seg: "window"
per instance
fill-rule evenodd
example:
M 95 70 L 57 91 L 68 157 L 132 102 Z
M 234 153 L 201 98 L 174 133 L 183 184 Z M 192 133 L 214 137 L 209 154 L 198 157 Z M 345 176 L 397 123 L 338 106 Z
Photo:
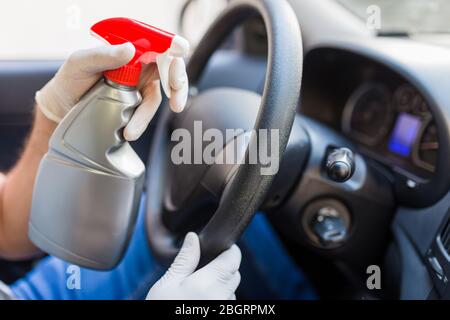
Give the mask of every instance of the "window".
M 178 32 L 179 15 L 186 0 L 125 0 L 121 1 L 113 0 L 5 0 L 2 4 L 2 9 L 0 13 L 0 38 L 2 42 L 0 52 L 0 59 L 62 59 L 68 56 L 73 51 L 98 45 L 101 43 L 89 34 L 90 26 L 101 19 L 118 16 L 130 17 L 162 28 L 172 32 Z M 202 9 L 201 19 L 195 19 L 195 15 L 200 14 L 194 12 L 194 19 L 190 19 L 189 28 L 200 28 L 195 23 L 201 23 L 213 8 L 205 7 L 207 11 Z M 210 2 L 212 0 L 195 0 L 196 4 Z

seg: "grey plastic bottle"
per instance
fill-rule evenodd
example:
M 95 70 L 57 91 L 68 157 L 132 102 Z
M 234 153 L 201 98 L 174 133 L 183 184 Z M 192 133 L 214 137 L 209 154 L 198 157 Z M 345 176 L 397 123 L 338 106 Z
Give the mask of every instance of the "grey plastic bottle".
M 141 97 L 136 88 L 123 86 L 101 79 L 61 121 L 50 140 L 48 152 L 41 161 L 33 195 L 31 217 L 29 224 L 29 238 L 42 250 L 76 265 L 97 269 L 110 269 L 117 265 L 126 249 L 135 224 L 144 178 L 145 166 L 127 141 L 123 139 L 122 130 L 128 122 L 134 110 L 141 103 Z

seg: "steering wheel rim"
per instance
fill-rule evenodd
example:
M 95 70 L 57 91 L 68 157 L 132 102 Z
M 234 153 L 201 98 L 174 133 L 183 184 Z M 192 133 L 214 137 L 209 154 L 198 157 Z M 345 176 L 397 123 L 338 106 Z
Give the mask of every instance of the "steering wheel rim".
M 238 0 L 231 3 L 208 30 L 190 59 L 187 70 L 191 85 L 197 83 L 209 59 L 229 34 L 238 26 L 248 18 L 259 15 L 263 20 L 268 34 L 268 61 L 264 89 L 260 107 L 254 129 L 257 133 L 261 129 L 279 129 L 279 149 L 280 161 L 288 141 L 297 108 L 301 85 L 303 55 L 300 28 L 295 14 L 287 1 L 273 0 Z M 251 164 L 245 160 L 239 167 L 231 183 L 226 189 L 216 211 L 199 235 L 202 254 L 202 264 L 209 261 L 236 242 L 265 198 L 274 177 L 273 175 L 261 175 L 262 164 Z M 168 160 L 169 123 L 172 115 L 166 107 L 157 126 L 148 164 L 146 187 L 147 196 L 146 203 L 147 212 L 146 216 L 147 238 L 154 254 L 159 261 L 166 265 L 170 263 L 178 251 L 175 237 L 164 225 L 162 220 L 163 208 L 163 195 L 165 176 L 165 166 Z M 252 136 L 244 158 L 248 161 L 248 149 L 258 141 Z

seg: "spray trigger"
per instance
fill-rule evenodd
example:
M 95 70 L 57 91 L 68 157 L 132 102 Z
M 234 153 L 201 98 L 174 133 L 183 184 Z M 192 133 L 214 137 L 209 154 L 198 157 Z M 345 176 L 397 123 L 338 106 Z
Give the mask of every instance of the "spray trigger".
M 142 67 L 142 63 L 156 63 L 157 65 L 162 87 L 167 97 L 170 97 L 171 92 L 169 80 L 170 66 L 175 57 L 186 57 L 189 50 L 189 43 L 185 39 L 181 37 L 133 19 L 123 18 L 111 18 L 100 21 L 91 27 L 92 33 L 113 45 L 131 42 L 135 48 L 135 55 L 128 64 L 114 70 L 106 71 L 104 74 L 106 78 L 117 83 L 128 86 L 135 86 L 138 84 Z

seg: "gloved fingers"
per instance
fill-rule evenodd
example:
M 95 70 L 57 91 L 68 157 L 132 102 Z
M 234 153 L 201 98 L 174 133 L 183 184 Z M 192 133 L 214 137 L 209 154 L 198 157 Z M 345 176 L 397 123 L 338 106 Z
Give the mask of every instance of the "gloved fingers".
M 188 96 L 189 85 L 184 60 L 180 58 L 174 58 L 171 64 L 169 72 L 169 82 L 171 93 L 169 103 L 172 110 L 177 113 L 182 112 L 186 104 Z
M 169 68 L 169 82 L 170 96 L 169 104 L 172 110 L 177 113 L 183 111 L 187 101 L 189 88 L 188 78 L 186 72 L 186 68 L 184 60 L 181 58 L 173 58 Z M 159 75 L 157 65 L 153 63 L 152 64 L 144 65 L 138 89 L 143 90 L 153 81 L 160 78 Z
M 141 104 L 134 113 L 124 130 L 124 138 L 129 141 L 133 141 L 138 139 L 146 129 L 148 125 L 154 116 L 158 108 L 161 103 L 162 99 L 159 79 L 150 83 L 144 88 L 143 93 L 143 100 Z
M 109 70 L 114 70 L 128 63 L 133 57 L 135 53 L 135 49 L 132 43 L 128 42 L 120 45 L 106 45 L 94 48 L 80 50 L 72 54 L 68 59 L 67 63 L 74 68 L 79 68 L 79 70 L 87 74 L 94 74 Z
M 237 271 L 228 283 L 222 283 L 221 285 L 225 286 L 224 287 L 224 289 L 223 289 L 226 295 L 225 294 L 225 299 L 230 300 L 236 300 L 236 296 L 235 293 L 239 285 L 241 280 L 241 276 L 239 271 Z M 226 293 L 227 291 L 228 293 L 228 294 Z
M 189 232 L 186 236 L 183 243 L 182 247 L 176 257 L 174 261 L 170 267 L 167 273 L 171 277 L 184 278 L 192 274 L 196 269 L 200 260 L 200 244 L 199 239 L 197 233 Z
M 190 49 L 190 45 L 188 41 L 182 37 L 177 35 L 173 38 L 171 46 L 169 50 L 170 55 L 174 57 L 186 57 L 188 54 Z
M 236 291 L 239 285 L 241 280 L 241 276 L 239 271 L 234 272 L 236 273 L 230 274 L 226 274 L 208 273 L 194 278 L 196 282 L 201 282 L 205 288 L 208 288 L 207 291 L 214 291 L 214 293 L 210 293 L 209 295 L 211 299 L 228 300 L 233 299 Z
M 236 273 L 239 269 L 242 257 L 241 251 L 237 245 L 233 245 L 232 247 L 222 253 L 207 265 L 203 268 L 210 270 L 214 272 L 224 273 L 232 275 Z
M 182 112 L 184 109 L 186 105 L 187 101 L 189 88 L 188 87 L 188 83 L 187 83 L 179 90 L 171 90 L 171 97 L 169 101 L 169 103 L 171 110 L 177 113 Z
M 208 264 L 196 272 L 195 275 L 197 278 L 207 279 L 212 282 L 216 285 L 227 285 L 234 277 L 239 268 L 241 260 L 241 252 L 239 248 L 234 244 L 231 248 L 225 251 Z
M 183 59 L 181 58 L 174 58 L 170 66 L 169 73 L 169 83 L 172 90 L 177 90 L 175 91 L 181 90 L 183 86 L 187 84 L 188 80 L 185 63 Z
M 241 275 L 239 271 L 237 271 L 234 275 L 233 277 L 229 283 L 229 289 L 234 293 L 237 289 L 238 288 L 241 281 Z M 236 299 L 235 297 L 234 299 Z

